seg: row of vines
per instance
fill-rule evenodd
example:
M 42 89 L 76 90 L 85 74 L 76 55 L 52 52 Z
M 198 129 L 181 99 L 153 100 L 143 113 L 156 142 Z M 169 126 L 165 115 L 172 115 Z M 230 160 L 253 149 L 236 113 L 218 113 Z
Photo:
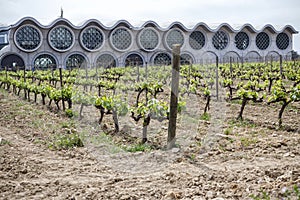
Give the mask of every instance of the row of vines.
M 80 69 L 64 70 L 60 69 L 41 71 L 0 71 L 0 87 L 1 87 L 17 95 L 24 95 L 24 99 L 36 103 L 42 102 L 42 105 L 55 106 L 57 110 L 64 110 L 72 113 L 74 103 L 79 105 L 79 118 L 83 117 L 82 114 L 83 109 L 88 106 L 93 106 L 98 109 L 99 114 L 98 123 L 101 124 L 105 116 L 111 115 L 114 125 L 114 132 L 119 132 L 120 129 L 118 120 L 120 116 L 128 116 L 133 120 L 137 122 L 141 121 L 143 127 L 142 138 L 144 144 L 147 140 L 147 128 L 152 120 L 164 121 L 169 119 L 169 107 L 171 76 L 171 66 L 152 66 L 154 67 L 142 68 L 137 69 L 132 67 L 120 68 Z M 241 106 L 237 118 L 243 121 L 243 112 L 248 102 L 251 101 L 256 103 L 267 104 L 280 103 L 281 107 L 278 113 L 278 125 L 282 126 L 282 116 L 286 107 L 291 104 L 300 100 L 300 66 L 296 63 L 285 63 L 283 67 L 278 63 L 273 63 L 269 64 L 263 63 L 251 63 L 243 66 L 236 64 L 223 64 L 219 66 L 217 71 L 215 66 L 184 65 L 180 67 L 179 103 L 178 108 L 179 113 L 185 109 L 187 99 L 191 94 L 203 98 L 205 103 L 203 113 L 209 112 L 210 102 L 216 86 L 220 85 L 228 91 L 227 100 L 230 102 L 241 101 Z

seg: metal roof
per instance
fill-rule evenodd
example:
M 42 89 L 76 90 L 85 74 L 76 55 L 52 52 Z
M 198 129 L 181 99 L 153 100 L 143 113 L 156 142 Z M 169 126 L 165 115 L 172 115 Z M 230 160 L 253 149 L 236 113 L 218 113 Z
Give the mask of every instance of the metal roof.
M 91 23 L 97 24 L 100 27 L 107 30 L 111 30 L 119 26 L 124 25 L 130 28 L 137 30 L 143 29 L 145 27 L 150 24 L 160 30 L 164 31 L 169 29 L 175 26 L 180 28 L 185 31 L 192 31 L 198 28 L 202 28 L 206 30 L 211 32 L 215 32 L 222 28 L 226 28 L 228 31 L 235 32 L 239 32 L 245 29 L 249 30 L 250 32 L 257 33 L 267 30 L 273 33 L 278 33 L 282 32 L 286 30 L 293 34 L 297 34 L 298 32 L 294 27 L 290 25 L 278 26 L 279 25 L 274 26 L 270 24 L 266 24 L 262 26 L 254 26 L 248 23 L 242 24 L 237 24 L 231 25 L 227 23 L 215 24 L 217 23 L 211 24 L 207 24 L 203 22 L 194 23 L 190 23 L 187 25 L 182 24 L 181 22 L 175 21 L 176 22 L 158 23 L 151 20 L 139 22 L 133 22 L 132 24 L 126 20 L 119 20 L 104 24 L 96 19 L 89 19 L 78 25 L 75 25 L 65 18 L 58 18 L 53 21 L 48 25 L 44 25 L 32 17 L 25 17 L 20 19 L 17 23 L 11 25 L 11 27 L 17 27 L 26 21 L 31 21 L 41 28 L 52 28 L 56 24 L 62 22 L 66 23 L 71 27 L 75 29 L 81 29 L 87 27 Z M 10 27 L 9 25 L 6 28 Z

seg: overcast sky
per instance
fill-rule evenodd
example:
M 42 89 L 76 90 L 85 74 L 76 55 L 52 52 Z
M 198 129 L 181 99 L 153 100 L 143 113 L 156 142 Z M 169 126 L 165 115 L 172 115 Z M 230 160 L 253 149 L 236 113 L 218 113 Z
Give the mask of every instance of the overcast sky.
M 225 22 L 231 25 L 250 23 L 255 27 L 267 24 L 282 26 L 289 24 L 293 26 L 297 31 L 300 31 L 300 0 L 0 0 L 0 23 L 8 25 L 15 23 L 23 17 L 28 16 L 34 17 L 42 24 L 47 25 L 60 16 L 60 9 L 63 8 L 64 16 L 74 24 L 77 25 L 84 21 L 92 18 L 97 19 L 104 24 L 117 20 L 124 19 L 134 24 L 135 22 L 140 21 L 155 20 L 159 25 L 179 21 L 186 25 L 193 23 L 202 22 L 209 24 L 219 24 Z M 300 34 L 294 35 L 294 45 L 293 49 L 300 53 Z

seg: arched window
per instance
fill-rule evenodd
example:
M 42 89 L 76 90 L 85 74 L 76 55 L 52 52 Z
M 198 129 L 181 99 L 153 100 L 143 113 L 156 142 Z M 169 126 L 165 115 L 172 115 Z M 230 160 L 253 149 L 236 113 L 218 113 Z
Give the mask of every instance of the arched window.
M 102 67 L 107 68 L 116 67 L 116 61 L 114 57 L 112 55 L 108 54 L 104 54 L 100 55 L 97 59 L 96 63 L 96 67 Z
M 125 66 L 143 66 L 143 60 L 141 56 L 137 54 L 133 53 L 133 54 L 128 55 L 125 60 Z
M 83 66 L 86 61 L 84 57 L 85 56 L 83 56 L 80 54 L 73 54 L 69 56 L 66 62 L 66 67 L 67 69 L 80 68 L 85 67 L 87 66 Z
M 42 54 L 38 56 L 34 61 L 34 68 L 37 69 L 42 69 L 40 70 L 49 69 L 55 69 L 57 66 L 56 62 L 53 56 L 52 56 L 48 54 Z
M 154 65 L 171 65 L 171 59 L 170 55 L 169 55 L 166 53 L 159 53 L 155 56 L 154 61 Z

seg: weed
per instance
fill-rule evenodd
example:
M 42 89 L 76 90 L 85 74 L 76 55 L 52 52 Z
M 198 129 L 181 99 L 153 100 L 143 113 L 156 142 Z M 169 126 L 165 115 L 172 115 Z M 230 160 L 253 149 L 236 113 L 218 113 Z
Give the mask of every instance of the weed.
M 75 147 L 82 147 L 84 146 L 82 141 L 78 134 L 77 134 L 73 133 L 75 134 L 70 134 L 66 135 L 60 134 L 54 136 L 51 140 L 48 145 L 49 148 L 54 150 L 69 149 Z
M 2 138 L 0 138 L 0 146 L 9 145 L 11 144 L 11 142 L 7 140 L 5 140 Z
M 152 149 L 151 146 L 150 146 L 146 144 L 135 144 L 137 145 L 128 146 L 124 148 L 126 150 L 124 151 L 132 152 L 136 152 L 143 151 L 141 152 L 150 151 Z
M 210 115 L 207 113 L 205 113 L 201 115 L 200 120 L 202 120 L 209 121 L 210 119 Z
M 257 143 L 257 139 L 255 138 L 251 139 L 251 138 L 242 137 L 240 138 L 242 146 L 244 147 L 248 147 L 253 144 L 256 144 Z
M 61 127 L 64 128 L 71 128 L 75 126 L 74 122 L 70 121 L 64 121 L 60 123 Z
M 232 128 L 227 128 L 224 130 L 224 134 L 227 135 L 231 135 L 232 133 Z
M 202 146 L 202 142 L 201 141 L 197 141 L 196 144 L 197 146 L 201 147 Z
M 74 115 L 74 113 L 72 109 L 67 109 L 66 108 L 65 113 L 68 118 L 72 118 Z

